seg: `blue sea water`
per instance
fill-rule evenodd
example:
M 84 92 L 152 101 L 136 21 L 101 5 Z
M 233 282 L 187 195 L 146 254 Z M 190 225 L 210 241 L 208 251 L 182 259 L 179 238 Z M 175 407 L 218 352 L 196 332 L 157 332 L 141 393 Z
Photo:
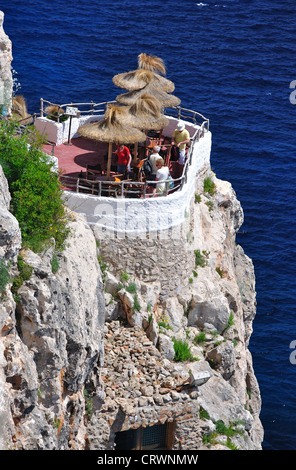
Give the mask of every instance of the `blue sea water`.
M 115 74 L 137 69 L 137 56 L 141 51 L 164 58 L 167 69 L 167 77 L 175 83 L 175 95 L 179 97 L 183 107 L 198 111 L 210 119 L 210 128 L 213 134 L 212 166 L 218 177 L 231 182 L 244 209 L 245 221 L 236 239 L 254 263 L 256 276 L 257 312 L 250 344 L 256 376 L 258 380 L 262 397 L 261 419 L 265 432 L 263 448 L 267 450 L 294 450 L 296 446 L 296 407 L 294 393 L 296 378 L 296 366 L 290 362 L 290 342 L 296 340 L 295 291 L 295 138 L 296 106 L 290 102 L 290 82 L 296 79 L 294 43 L 296 36 L 295 16 L 296 5 L 294 0 L 206 0 L 202 2 L 190 0 L 177 1 L 173 0 L 77 0 L 73 2 L 58 0 L 0 0 L 0 8 L 5 14 L 4 28 L 13 43 L 13 67 L 30 112 L 39 112 L 40 97 L 57 103 L 114 100 L 119 91 L 111 81 Z

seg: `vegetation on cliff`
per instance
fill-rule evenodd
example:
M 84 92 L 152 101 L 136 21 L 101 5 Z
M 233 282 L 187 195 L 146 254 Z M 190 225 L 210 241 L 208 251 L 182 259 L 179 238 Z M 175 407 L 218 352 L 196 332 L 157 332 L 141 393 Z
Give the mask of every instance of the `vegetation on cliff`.
M 13 120 L 0 121 L 0 162 L 8 182 L 11 195 L 11 210 L 18 221 L 22 232 L 23 246 L 27 247 L 36 252 L 40 252 L 44 248 L 49 245 L 50 240 L 54 239 L 56 250 L 63 250 L 69 232 L 67 212 L 62 200 L 62 190 L 60 186 L 58 173 L 53 170 L 53 165 L 46 154 L 41 151 L 43 142 L 33 126 L 21 133 L 17 124 Z

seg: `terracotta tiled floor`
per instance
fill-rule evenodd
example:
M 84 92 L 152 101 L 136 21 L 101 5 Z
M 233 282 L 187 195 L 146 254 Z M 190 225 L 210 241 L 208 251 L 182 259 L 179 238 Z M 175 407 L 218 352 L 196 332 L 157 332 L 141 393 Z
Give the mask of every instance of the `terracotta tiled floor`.
M 95 165 L 99 163 L 105 168 L 104 155 L 107 155 L 108 151 L 108 144 L 104 143 L 96 142 L 79 137 L 71 140 L 72 145 L 63 144 L 55 147 L 54 152 L 54 156 L 58 158 L 58 162 L 59 168 L 65 175 L 74 177 L 79 175 L 81 171 L 85 173 L 87 164 L 91 165 Z M 45 145 L 44 148 L 50 154 L 52 150 L 52 145 Z
M 54 155 L 58 160 L 58 165 L 59 169 L 64 176 L 70 177 L 71 178 L 63 181 L 64 187 L 71 190 L 76 190 L 76 178 L 86 178 L 86 165 L 88 164 L 93 166 L 99 164 L 103 170 L 106 170 L 107 165 L 108 143 L 97 142 L 80 137 L 71 139 L 71 146 L 66 143 L 54 147 Z M 181 171 L 177 162 L 175 162 L 170 164 L 171 175 L 175 178 L 181 177 Z M 52 145 L 45 145 L 44 150 L 51 155 L 52 152 Z M 113 151 L 117 150 L 115 144 L 113 147 Z M 174 168 L 177 164 L 178 168 Z

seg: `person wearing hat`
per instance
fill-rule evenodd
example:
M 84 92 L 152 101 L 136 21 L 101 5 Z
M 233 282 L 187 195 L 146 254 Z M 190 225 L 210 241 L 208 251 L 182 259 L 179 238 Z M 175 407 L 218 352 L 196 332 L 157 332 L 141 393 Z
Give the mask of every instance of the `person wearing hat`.
M 172 137 L 172 145 L 176 145 L 179 149 L 179 162 L 180 164 L 184 164 L 185 160 L 185 154 L 186 146 L 190 141 L 190 137 L 189 133 L 185 127 L 185 125 L 183 121 L 178 121 L 177 125 Z

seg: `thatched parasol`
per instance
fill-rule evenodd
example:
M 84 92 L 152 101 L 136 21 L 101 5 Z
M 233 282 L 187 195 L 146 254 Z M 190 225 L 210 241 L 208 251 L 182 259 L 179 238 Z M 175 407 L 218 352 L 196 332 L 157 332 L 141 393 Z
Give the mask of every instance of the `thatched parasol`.
M 146 135 L 137 128 L 135 128 L 128 124 L 124 124 L 123 120 L 120 117 L 120 111 L 112 106 L 109 106 L 106 110 L 104 118 L 102 121 L 86 124 L 78 128 L 78 132 L 80 136 L 93 140 L 109 143 L 108 153 L 107 174 L 107 179 L 110 179 L 111 156 L 112 152 L 112 143 L 118 144 L 122 143 L 127 144 L 132 144 L 136 142 L 144 142 L 146 139 Z
M 114 108 L 118 108 L 118 119 L 122 122 L 142 130 L 159 130 L 163 128 L 168 125 L 169 121 L 161 112 L 162 107 L 160 102 L 155 98 L 151 96 L 145 94 L 138 97 L 136 101 L 130 106 L 121 106 L 114 104 L 109 106 Z
M 162 107 L 171 107 L 178 106 L 181 101 L 177 96 L 171 95 L 159 88 L 155 88 L 153 84 L 149 83 L 144 87 L 139 90 L 130 91 L 127 93 L 121 94 L 116 97 L 116 101 L 120 104 L 130 106 L 134 104 L 138 98 L 144 95 L 154 96 L 160 103 Z
M 138 55 L 138 69 L 136 70 L 125 73 L 121 73 L 113 77 L 113 83 L 120 88 L 130 91 L 138 90 L 150 83 L 168 93 L 174 92 L 175 87 L 174 83 L 163 76 L 166 74 L 166 70 L 165 65 L 162 59 L 156 56 L 143 53 Z
M 28 113 L 27 108 L 27 106 L 25 98 L 21 95 L 16 95 L 16 96 L 12 98 L 12 106 L 11 110 L 14 117 L 24 125 L 30 124 L 34 121 L 33 120 L 32 116 Z
M 158 130 L 162 129 L 168 125 L 169 121 L 161 112 L 161 104 L 154 97 L 146 95 L 141 95 L 132 106 L 121 106 L 113 104 L 108 107 L 116 111 L 117 120 L 125 124 L 144 130 Z M 137 155 L 137 142 L 135 142 L 134 157 L 135 162 Z
M 166 68 L 163 59 L 160 58 L 154 55 L 148 55 L 144 53 L 140 53 L 138 56 L 138 66 L 139 68 L 159 73 L 160 74 L 166 75 Z
M 150 83 L 154 86 L 163 90 L 169 93 L 174 92 L 175 86 L 173 82 L 155 72 L 144 69 L 139 69 L 125 73 L 121 73 L 114 76 L 112 80 L 115 85 L 120 88 L 130 91 L 138 90 L 143 88 Z

